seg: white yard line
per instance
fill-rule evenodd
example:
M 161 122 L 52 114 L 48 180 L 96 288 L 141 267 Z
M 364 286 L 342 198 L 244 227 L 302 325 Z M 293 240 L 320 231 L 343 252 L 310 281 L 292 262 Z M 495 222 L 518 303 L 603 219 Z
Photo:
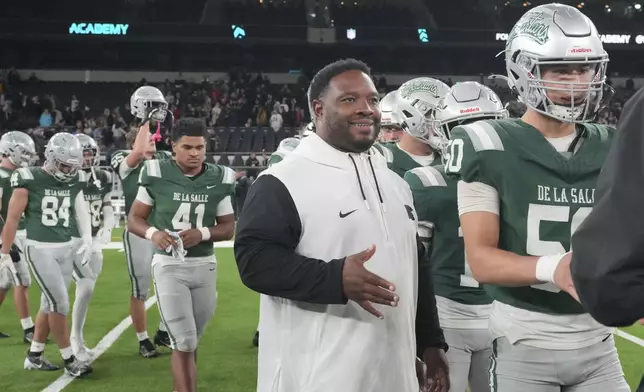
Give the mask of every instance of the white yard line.
M 644 348 L 644 339 L 635 336 L 621 330 L 616 330 L 616 335 L 633 343 L 639 345 L 639 346 Z
M 93 354 L 92 362 L 97 359 L 111 347 L 120 336 L 132 323 L 131 317 L 129 315 L 119 323 L 119 324 L 106 334 L 92 350 L 94 355 Z M 64 373 L 41 392 L 57 392 L 62 390 L 76 378 Z M 147 310 L 156 303 L 156 296 L 154 296 L 145 301 L 145 309 Z

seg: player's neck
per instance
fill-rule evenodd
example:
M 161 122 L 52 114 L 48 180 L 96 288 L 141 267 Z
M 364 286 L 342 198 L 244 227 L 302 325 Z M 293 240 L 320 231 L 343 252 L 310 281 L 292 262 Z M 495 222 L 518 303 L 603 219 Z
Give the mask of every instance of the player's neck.
M 177 165 L 184 175 L 192 177 L 197 175 L 200 174 L 203 168 L 203 165 L 200 166 L 196 168 L 189 168 L 182 165 L 182 164 L 175 160 L 175 161 Z
M 2 167 L 12 171 L 18 168 L 16 166 L 10 162 L 11 161 L 7 158 L 4 158 L 0 163 L 0 167 Z
M 532 110 L 527 110 L 521 120 L 537 129 L 545 138 L 559 138 L 567 136 L 575 132 L 575 124 L 562 122 L 541 114 Z
M 398 142 L 400 148 L 410 154 L 420 156 L 430 156 L 433 152 L 429 145 L 407 134 L 403 134 Z

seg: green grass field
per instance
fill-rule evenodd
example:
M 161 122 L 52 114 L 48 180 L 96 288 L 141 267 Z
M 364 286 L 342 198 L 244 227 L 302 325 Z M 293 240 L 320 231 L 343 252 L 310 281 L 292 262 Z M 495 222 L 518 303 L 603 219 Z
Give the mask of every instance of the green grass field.
M 255 390 L 256 374 L 256 350 L 250 343 L 257 323 L 258 307 L 258 295 L 245 288 L 240 281 L 234 261 L 232 249 L 216 249 L 219 265 L 218 288 L 219 297 L 216 313 L 200 343 L 198 368 L 199 390 L 226 392 L 249 392 Z M 143 359 L 138 354 L 138 347 L 133 329 L 129 327 L 109 350 L 94 362 L 94 373 L 90 377 L 72 382 L 64 390 L 101 392 L 114 391 L 173 391 L 168 350 L 161 349 L 164 355 L 154 359 Z M 129 291 L 130 286 L 125 261 L 124 253 L 114 250 L 105 250 L 104 267 L 91 303 L 85 330 L 85 338 L 89 347 L 93 346 L 128 315 Z M 0 391 L 9 392 L 40 391 L 56 380 L 63 372 L 40 372 L 23 370 L 22 365 L 28 346 L 22 342 L 22 332 L 10 295 L 0 309 L 0 331 L 11 334 L 12 338 L 0 340 Z M 616 338 L 623 365 L 630 385 L 635 389 L 644 369 L 644 348 L 620 338 Z M 155 305 L 148 312 L 148 331 L 152 337 L 159 321 L 158 312 Z M 39 303 L 40 291 L 34 283 L 30 292 L 32 315 L 36 313 Z M 61 364 L 62 360 L 53 342 L 46 347 L 46 354 L 53 362 Z M 638 325 L 625 329 L 628 333 L 644 338 L 644 327 Z M 115 232 L 114 241 L 120 241 L 119 234 Z M 74 293 L 73 283 L 69 295 Z

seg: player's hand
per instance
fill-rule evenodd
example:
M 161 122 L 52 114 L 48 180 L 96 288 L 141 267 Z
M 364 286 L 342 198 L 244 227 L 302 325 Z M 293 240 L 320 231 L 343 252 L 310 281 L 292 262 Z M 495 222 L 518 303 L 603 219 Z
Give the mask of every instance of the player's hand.
M 574 299 L 580 302 L 578 295 L 574 286 L 574 283 L 572 279 L 571 270 L 570 266 L 572 257 L 572 252 L 569 252 L 564 256 L 558 264 L 554 276 L 554 283 L 557 287 L 571 295 Z
M 194 228 L 179 232 L 179 235 L 183 242 L 184 249 L 188 249 L 202 242 L 203 235 L 199 229 Z
M 169 248 L 178 246 L 175 240 L 168 232 L 159 230 L 152 235 L 151 240 L 154 244 L 158 248 L 164 251 Z
M 92 244 L 91 241 L 89 242 L 84 242 L 79 248 L 76 252 L 77 255 L 81 255 L 81 265 L 84 266 L 88 264 L 91 259 L 92 248 Z
M 370 272 L 365 268 L 364 264 L 372 257 L 376 250 L 375 244 L 369 248 L 359 253 L 347 257 L 344 263 L 342 276 L 343 292 L 347 298 L 356 302 L 364 309 L 375 316 L 382 319 L 384 316 L 379 311 L 375 309 L 372 303 L 376 303 L 391 306 L 397 306 L 399 300 L 398 296 L 394 294 L 395 286 L 379 276 Z
M 6 253 L 7 254 L 3 253 L 0 256 L 0 268 L 7 268 L 11 273 L 13 277 L 14 281 L 18 282 L 17 275 L 17 269 L 16 269 L 12 258 L 10 254 Z
M 423 382 L 420 384 L 421 392 L 447 392 L 450 390 L 449 369 L 447 358 L 443 349 L 434 347 L 430 347 L 425 350 L 423 354 L 423 359 L 426 367 Z M 417 367 L 417 374 L 418 372 L 418 365 Z
M 98 231 L 96 236 L 98 240 L 101 244 L 108 244 L 111 242 L 112 236 L 112 229 L 101 227 Z

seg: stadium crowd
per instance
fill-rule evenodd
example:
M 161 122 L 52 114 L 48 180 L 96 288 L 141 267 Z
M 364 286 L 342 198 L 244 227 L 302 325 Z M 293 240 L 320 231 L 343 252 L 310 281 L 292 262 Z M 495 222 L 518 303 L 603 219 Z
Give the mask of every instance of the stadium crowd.
M 310 118 L 306 105 L 306 88 L 309 79 L 303 77 L 294 85 L 281 85 L 272 83 L 267 76 L 258 73 L 230 72 L 227 77 L 219 80 L 204 79 L 200 81 L 186 80 L 180 75 L 174 80 L 167 80 L 159 87 L 165 94 L 175 119 L 187 116 L 204 118 L 211 130 L 211 140 L 210 151 L 217 153 L 260 153 L 259 165 L 265 162 L 265 154 L 273 151 L 284 137 L 306 124 Z M 105 92 L 105 83 L 58 83 L 41 81 L 34 75 L 21 75 L 15 70 L 0 71 L 0 132 L 4 133 L 10 130 L 24 130 L 36 140 L 39 154 L 43 154 L 45 142 L 57 131 L 62 130 L 87 134 L 98 142 L 106 160 L 112 152 L 125 147 L 125 136 L 133 120 L 126 99 L 139 86 L 147 84 L 146 79 L 137 84 L 115 83 Z M 253 127 L 264 128 L 276 135 L 265 145 L 244 147 L 244 143 L 222 143 L 220 132 L 229 127 L 249 128 Z M 616 125 L 624 102 L 637 90 L 632 80 L 628 80 L 623 86 L 613 86 L 615 94 L 610 107 L 605 108 L 599 115 L 599 123 Z M 506 102 L 513 117 L 520 117 L 525 107 L 513 98 L 507 88 L 492 81 L 488 84 Z M 382 96 L 399 86 L 389 85 L 383 76 L 375 81 Z M 230 160 L 229 165 L 234 167 L 255 166 L 250 156 Z M 164 129 L 164 143 L 168 145 L 169 130 Z M 451 86 L 454 82 L 447 77 L 444 82 Z M 101 94 L 95 94 L 101 88 Z

